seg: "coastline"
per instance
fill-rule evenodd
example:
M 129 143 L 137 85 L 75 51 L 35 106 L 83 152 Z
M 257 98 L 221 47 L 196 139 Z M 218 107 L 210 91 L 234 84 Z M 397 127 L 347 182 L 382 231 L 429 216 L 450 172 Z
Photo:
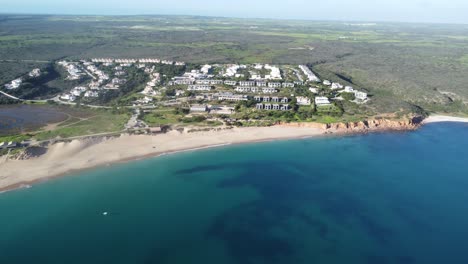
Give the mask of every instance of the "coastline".
M 446 122 L 453 122 L 468 123 L 468 118 L 460 117 L 449 116 L 441 115 L 432 115 L 425 119 L 424 118 L 423 124 L 435 123 Z
M 425 124 L 440 122 L 468 122 L 468 118 L 464 118 L 436 115 L 428 117 L 419 123 L 396 121 L 384 121 L 373 127 L 369 127 L 369 123 L 375 124 L 375 120 L 369 121 L 363 130 L 362 122 L 346 124 L 336 124 L 329 126 L 313 123 L 283 124 L 271 127 L 260 127 L 238 128 L 216 131 L 186 133 L 181 133 L 174 131 L 159 135 L 123 135 L 119 137 L 82 140 L 74 140 L 70 142 L 59 142 L 50 146 L 45 154 L 21 160 L 14 160 L 0 159 L 0 193 L 15 189 L 29 187 L 35 183 L 46 181 L 54 178 L 68 175 L 82 171 L 115 164 L 128 162 L 177 153 L 231 145 L 291 139 L 307 138 L 325 136 L 340 136 L 352 134 L 363 134 L 371 132 L 396 131 L 409 131 L 414 130 Z
M 74 140 L 70 142 L 62 142 L 51 145 L 43 155 L 22 160 L 0 160 L 0 193 L 11 190 L 29 186 L 36 183 L 86 170 L 118 163 L 122 163 L 177 153 L 231 145 L 300 138 L 325 136 L 324 130 L 319 128 L 300 128 L 276 126 L 270 127 L 234 128 L 229 130 L 187 133 L 180 133 L 175 131 L 159 135 L 124 135 L 114 138 L 107 138 L 99 140 Z

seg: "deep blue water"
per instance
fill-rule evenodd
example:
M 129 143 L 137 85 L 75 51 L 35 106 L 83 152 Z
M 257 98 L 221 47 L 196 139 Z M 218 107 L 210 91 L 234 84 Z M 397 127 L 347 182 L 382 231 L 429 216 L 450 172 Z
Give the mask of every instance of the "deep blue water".
M 445 123 L 428 125 L 415 132 L 374 134 L 361 136 L 296 140 L 233 146 L 179 154 L 114 166 L 65 177 L 36 185 L 32 188 L 0 194 L 0 263 L 298 263 L 399 263 L 404 264 L 415 263 L 468 263 L 468 125 Z

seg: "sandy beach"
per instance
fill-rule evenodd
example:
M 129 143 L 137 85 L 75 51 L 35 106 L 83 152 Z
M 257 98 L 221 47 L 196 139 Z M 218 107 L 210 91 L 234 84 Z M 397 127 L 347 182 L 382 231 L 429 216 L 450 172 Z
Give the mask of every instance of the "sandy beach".
M 282 139 L 319 136 L 324 134 L 324 130 L 319 128 L 303 127 L 278 127 L 234 128 L 220 131 L 181 133 L 175 131 L 159 135 L 123 135 L 117 138 L 103 139 L 99 143 L 94 140 L 77 140 L 57 143 L 50 146 L 47 152 L 41 156 L 24 160 L 12 160 L 0 159 L 0 191 L 12 189 L 80 170 L 92 168 L 118 162 L 128 161 L 180 151 L 234 144 Z
M 49 146 L 46 153 L 39 156 L 22 160 L 13 160 L 0 157 L 0 192 L 29 185 L 33 183 L 64 175 L 81 170 L 122 162 L 157 156 L 176 152 L 243 143 L 307 137 L 315 137 L 327 134 L 325 129 L 319 125 L 311 123 L 299 124 L 267 127 L 236 128 L 217 131 L 182 133 L 175 131 L 158 135 L 123 135 L 113 138 L 97 138 L 85 140 L 74 140 L 70 142 L 60 142 Z M 422 124 L 441 122 L 468 122 L 468 118 L 434 115 L 425 119 Z M 334 134 L 346 134 L 338 129 L 328 131 Z M 389 127 L 377 127 L 377 131 L 382 130 L 393 130 Z M 351 133 L 362 133 L 361 129 L 356 131 L 351 130 Z
M 468 118 L 458 117 L 449 116 L 439 115 L 432 115 L 425 119 L 424 118 L 423 124 L 433 123 L 444 122 L 459 122 L 468 123 Z

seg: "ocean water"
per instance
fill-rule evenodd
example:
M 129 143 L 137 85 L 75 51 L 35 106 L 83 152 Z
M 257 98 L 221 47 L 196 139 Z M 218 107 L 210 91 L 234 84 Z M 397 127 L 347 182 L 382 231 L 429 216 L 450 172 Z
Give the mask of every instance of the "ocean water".
M 442 123 L 428 125 L 416 132 L 388 133 L 332 138 L 306 139 L 232 146 L 172 155 L 108 167 L 61 178 L 35 185 L 31 188 L 0 194 L 0 263 L 155 263 L 159 264 L 222 263 L 373 263 L 426 263 L 468 263 L 468 126 L 463 124 Z

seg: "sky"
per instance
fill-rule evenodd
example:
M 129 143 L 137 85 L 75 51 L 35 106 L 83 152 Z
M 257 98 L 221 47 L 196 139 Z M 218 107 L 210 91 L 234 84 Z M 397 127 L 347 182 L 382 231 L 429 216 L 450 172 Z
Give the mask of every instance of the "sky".
M 271 0 L 128 0 L 0 0 L 0 13 L 56 14 L 107 15 L 167 14 L 182 15 L 216 16 L 250 18 L 270 18 L 293 19 L 320 20 L 359 21 L 427 22 L 434 23 L 455 23 L 468 24 L 468 0 L 283 0 L 279 1 Z

